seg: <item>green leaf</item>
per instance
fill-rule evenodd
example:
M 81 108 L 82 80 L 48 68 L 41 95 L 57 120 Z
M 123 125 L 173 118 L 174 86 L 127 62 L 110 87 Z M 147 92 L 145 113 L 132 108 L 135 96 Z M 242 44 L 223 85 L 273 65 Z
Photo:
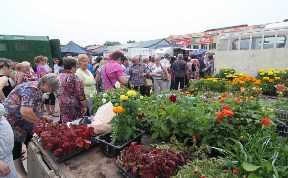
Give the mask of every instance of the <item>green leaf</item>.
M 162 121 L 161 125 L 161 129 L 166 133 L 169 133 L 168 129 L 164 123 Z
M 250 173 L 252 174 L 249 174 L 248 178 L 264 178 L 261 176 L 259 176 L 254 173 Z
M 159 134 L 159 132 L 154 132 L 151 137 L 153 138 L 151 139 L 155 139 L 158 138 Z
M 170 117 L 171 122 L 174 122 L 172 123 L 177 124 L 177 119 L 172 116 L 173 117 Z
M 268 171 L 272 171 L 273 168 L 271 163 L 268 161 L 263 161 L 262 163 L 261 161 L 261 166 L 264 168 Z
M 247 171 L 251 172 L 256 170 L 262 166 L 257 166 L 253 164 L 249 163 L 245 161 L 242 163 L 242 167 Z

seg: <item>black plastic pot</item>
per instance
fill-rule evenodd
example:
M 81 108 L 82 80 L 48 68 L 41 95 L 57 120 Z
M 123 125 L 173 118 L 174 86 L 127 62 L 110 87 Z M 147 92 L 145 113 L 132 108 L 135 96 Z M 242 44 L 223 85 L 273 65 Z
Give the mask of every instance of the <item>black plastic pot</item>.
M 139 178 L 137 177 L 133 177 L 135 176 L 131 175 L 133 174 L 123 168 L 119 166 L 117 166 L 117 169 L 122 173 L 125 178 Z
M 115 145 L 111 144 L 111 136 L 110 138 L 111 132 L 106 133 L 98 136 L 96 138 L 99 142 L 99 146 L 103 153 L 109 157 L 115 157 L 120 154 L 121 151 L 126 147 L 131 146 L 129 145 L 133 142 L 141 143 L 142 136 L 144 133 L 145 132 L 141 130 L 137 130 L 137 136 L 133 139 L 132 139 L 121 145 Z

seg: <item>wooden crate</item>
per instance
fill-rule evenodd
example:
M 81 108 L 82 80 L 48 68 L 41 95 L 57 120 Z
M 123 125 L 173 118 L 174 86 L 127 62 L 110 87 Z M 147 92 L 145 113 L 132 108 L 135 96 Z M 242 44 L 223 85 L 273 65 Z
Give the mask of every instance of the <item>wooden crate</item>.
M 43 159 L 41 152 L 37 147 L 34 142 L 31 142 L 28 147 L 28 152 L 29 156 L 28 157 L 27 166 L 29 178 L 60 178 L 58 174 L 47 165 Z

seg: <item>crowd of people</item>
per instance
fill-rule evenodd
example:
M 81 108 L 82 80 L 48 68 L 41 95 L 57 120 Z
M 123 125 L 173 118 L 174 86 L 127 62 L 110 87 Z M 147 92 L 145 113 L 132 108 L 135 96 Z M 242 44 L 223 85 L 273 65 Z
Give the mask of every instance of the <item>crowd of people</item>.
M 17 172 L 23 177 L 29 176 L 23 165 L 23 154 L 26 152 L 22 150 L 23 143 L 27 146 L 33 135 L 33 124 L 44 118 L 47 122 L 52 122 L 51 116 L 56 117 L 60 116 L 59 123 L 66 123 L 80 118 L 85 115 L 89 116 L 93 114 L 91 98 L 96 93 L 114 89 L 117 82 L 131 89 L 139 91 L 141 95 L 150 96 L 153 90 L 155 95 L 159 95 L 164 91 L 184 89 L 192 81 L 203 77 L 203 70 L 206 66 L 207 60 L 213 60 L 213 56 L 204 54 L 197 56 L 184 56 L 180 54 L 176 57 L 165 54 L 163 58 L 159 56 L 142 56 L 134 55 L 129 59 L 120 51 L 115 51 L 107 57 L 98 57 L 94 60 L 90 53 L 84 54 L 80 54 L 76 57 L 67 54 L 62 60 L 54 58 L 52 69 L 48 64 L 48 58 L 44 56 L 36 56 L 34 60 L 35 64 L 31 64 L 26 61 L 19 63 L 15 63 L 8 59 L 0 58 L 0 167 L 0 176 L 5 177 L 17 177 Z M 55 111 L 55 103 L 56 97 L 59 101 L 60 115 Z M 47 114 L 43 115 L 45 107 Z

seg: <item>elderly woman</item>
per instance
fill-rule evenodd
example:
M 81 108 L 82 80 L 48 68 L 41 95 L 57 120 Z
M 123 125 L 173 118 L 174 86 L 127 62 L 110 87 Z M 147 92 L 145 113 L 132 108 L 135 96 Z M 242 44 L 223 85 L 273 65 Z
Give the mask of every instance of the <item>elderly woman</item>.
M 12 128 L 14 132 L 14 139 L 13 158 L 15 166 L 19 174 L 23 177 L 27 177 L 27 173 L 23 166 L 21 155 L 22 147 L 22 142 L 28 144 L 30 140 L 25 140 L 28 134 L 32 135 L 33 128 L 33 124 L 42 119 L 50 120 L 50 118 L 46 116 L 43 116 L 43 106 L 42 97 L 43 93 L 49 92 L 53 92 L 54 90 L 59 88 L 60 84 L 59 80 L 56 74 L 47 74 L 40 79 L 40 81 L 33 81 L 21 84 L 15 87 L 11 92 L 4 102 L 4 106 L 7 114 L 6 117 Z
M 23 63 L 19 63 L 21 64 L 21 68 L 23 68 L 23 71 L 20 71 L 17 76 L 17 85 L 19 85 L 26 82 L 32 81 L 37 79 L 37 78 L 34 72 L 31 72 L 30 68 L 31 66 L 29 62 L 25 61 L 21 62 Z
M 90 96 L 96 93 L 96 82 L 93 75 L 87 68 L 89 63 L 89 59 L 87 55 L 85 54 L 79 54 L 78 57 L 78 63 L 79 67 L 76 72 L 76 74 L 81 80 L 84 86 L 84 91 L 86 98 L 88 113 L 86 114 L 90 115 L 93 114 L 91 110 L 92 108 L 92 106 L 90 98 L 91 98 Z
M 110 57 L 111 57 L 110 60 L 108 60 L 106 65 L 105 66 L 102 71 L 102 75 L 104 80 L 104 83 L 105 91 L 112 88 L 115 88 L 115 83 L 118 82 L 122 84 L 122 85 L 126 85 L 128 82 L 128 78 L 127 80 L 126 75 L 122 67 L 121 66 L 121 58 L 123 61 L 125 57 L 124 54 L 120 51 L 114 51 Z
M 13 161 L 13 157 L 12 153 L 14 142 L 14 140 L 13 131 L 11 127 L 4 116 L 3 116 L 5 111 L 4 108 L 4 107 L 1 103 L 0 106 L 0 152 L 0 177 L 10 178 L 14 178 L 18 177 Z
M 152 75 L 154 79 L 154 93 L 157 95 L 159 95 L 161 92 L 166 90 L 167 88 L 168 83 L 169 75 L 168 71 L 165 65 L 161 64 L 161 58 L 159 56 L 155 56 L 155 65 L 152 66 Z
M 7 77 L 12 71 L 13 62 L 10 60 L 4 58 L 0 58 L 0 102 L 3 102 L 4 100 L 9 94 L 13 89 L 13 87 L 11 79 L 8 78 L 10 77 Z
M 144 86 L 146 78 L 147 77 L 149 76 L 149 70 L 144 63 L 140 62 L 140 59 L 138 55 L 133 55 L 131 59 L 131 64 L 132 64 L 129 71 L 130 76 L 129 80 L 131 84 L 135 91 L 136 90 L 140 90 L 140 94 L 144 96 L 146 93 L 147 88 L 148 87 Z
M 60 121 L 63 123 L 70 122 L 79 118 L 86 114 L 87 110 L 86 98 L 84 93 L 84 89 L 82 81 L 75 75 L 77 63 L 77 59 L 70 57 L 66 57 L 63 61 L 64 69 L 64 73 L 60 73 L 59 76 L 61 86 L 56 92 L 59 100 L 60 112 Z

